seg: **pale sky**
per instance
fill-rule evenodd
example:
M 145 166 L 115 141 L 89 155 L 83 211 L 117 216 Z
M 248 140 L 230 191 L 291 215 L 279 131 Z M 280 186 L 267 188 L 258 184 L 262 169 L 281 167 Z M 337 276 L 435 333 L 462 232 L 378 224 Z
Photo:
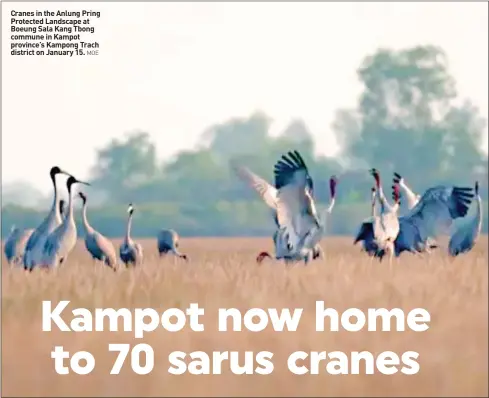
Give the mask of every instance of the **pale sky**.
M 303 118 L 315 136 L 319 153 L 334 154 L 337 147 L 330 128 L 337 108 L 355 106 L 361 87 L 355 72 L 363 58 L 380 47 L 400 48 L 423 44 L 439 45 L 448 53 L 450 71 L 457 81 L 459 96 L 468 98 L 479 107 L 482 115 L 488 118 L 488 20 L 487 3 L 304 3 L 86 3 L 10 3 L 2 3 L 2 116 L 2 178 L 4 183 L 19 179 L 29 181 L 44 192 L 50 192 L 49 168 L 56 164 L 79 178 L 86 178 L 95 160 L 95 149 L 105 145 L 110 139 L 135 130 L 144 130 L 152 135 L 162 159 L 184 148 L 193 147 L 206 127 L 234 116 L 246 116 L 256 110 L 262 110 L 274 119 L 272 131 L 280 131 L 295 117 Z M 100 43 L 100 56 L 67 58 L 10 56 L 10 10 L 31 11 L 37 9 L 79 10 L 90 8 L 101 13 L 100 19 L 91 19 L 97 31 L 92 37 Z

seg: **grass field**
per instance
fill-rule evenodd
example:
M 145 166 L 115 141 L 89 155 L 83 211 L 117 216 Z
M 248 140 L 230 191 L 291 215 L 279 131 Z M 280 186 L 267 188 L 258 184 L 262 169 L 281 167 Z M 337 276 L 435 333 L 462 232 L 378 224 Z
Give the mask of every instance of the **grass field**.
M 253 261 L 259 251 L 271 248 L 271 239 L 182 239 L 181 247 L 190 257 L 189 263 L 171 258 L 157 259 L 155 241 L 142 241 L 145 251 L 145 264 L 141 268 L 114 273 L 100 265 L 94 266 L 80 241 L 65 266 L 53 273 L 34 272 L 29 275 L 18 269 L 2 268 L 2 396 L 373 396 L 488 396 L 488 266 L 487 237 L 483 237 L 471 253 L 452 260 L 440 252 L 424 259 L 406 255 L 391 267 L 386 263 L 372 263 L 346 238 L 329 238 L 322 243 L 328 258 L 308 266 L 287 267 L 269 260 L 259 266 Z M 41 332 L 41 300 L 71 300 L 70 308 L 119 307 L 151 307 L 161 312 L 170 307 L 186 308 L 189 303 L 198 302 L 205 310 L 204 321 L 205 331 L 200 333 L 185 329 L 176 333 L 167 332 L 162 328 L 135 341 L 131 332 Z M 319 375 L 294 375 L 287 370 L 287 356 L 296 351 L 370 351 L 374 353 L 393 351 L 400 355 L 411 350 L 419 353 L 420 372 L 415 375 L 328 375 L 324 365 Z M 427 309 L 431 315 L 430 329 L 425 332 L 315 332 L 315 300 L 324 300 L 327 307 L 343 311 L 349 308 L 402 308 L 406 313 L 417 306 Z M 168 375 L 168 353 L 175 351 L 272 351 L 275 369 L 271 375 L 234 375 L 224 366 L 222 375 Z M 277 333 L 269 329 L 258 332 L 217 332 L 217 311 L 218 307 L 234 307 L 244 310 L 255 307 L 305 308 L 298 331 Z M 147 376 L 133 374 L 127 361 L 119 375 L 109 375 L 117 354 L 108 352 L 108 343 L 143 343 L 151 344 L 155 353 L 155 369 Z M 73 374 L 62 376 L 55 373 L 50 353 L 56 344 L 71 352 L 85 350 L 91 352 L 96 360 L 96 368 L 91 374 L 84 376 Z

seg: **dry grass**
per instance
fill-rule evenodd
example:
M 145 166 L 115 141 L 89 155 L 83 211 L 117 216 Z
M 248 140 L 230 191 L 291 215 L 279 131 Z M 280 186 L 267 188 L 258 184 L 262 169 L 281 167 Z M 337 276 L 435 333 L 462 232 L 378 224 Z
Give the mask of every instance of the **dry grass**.
M 253 261 L 258 251 L 271 247 L 270 239 L 187 239 L 181 244 L 192 259 L 189 264 L 170 258 L 158 262 L 153 241 L 144 242 L 146 260 L 143 268 L 115 273 L 100 266 L 94 267 L 80 243 L 64 268 L 52 273 L 34 272 L 30 275 L 3 267 L 2 274 L 2 388 L 3 396 L 488 396 L 488 274 L 487 237 L 470 254 L 452 260 L 440 253 L 423 260 L 406 255 L 392 269 L 386 264 L 370 263 L 347 238 L 330 238 L 323 243 L 329 258 L 308 267 L 287 267 L 270 261 L 259 268 Z M 193 301 L 205 307 L 205 331 L 201 333 L 186 330 L 176 333 L 166 332 L 161 328 L 138 341 L 151 344 L 155 352 L 155 369 L 147 376 L 134 375 L 126 363 L 120 375 L 109 375 L 116 354 L 107 352 L 108 343 L 135 343 L 131 333 L 118 332 L 70 333 L 41 331 L 41 300 L 71 300 L 72 307 L 152 307 L 160 311 L 170 307 L 184 308 Z M 286 369 L 287 356 L 296 350 L 311 351 L 370 351 L 374 353 L 390 350 L 399 354 L 411 350 L 419 352 L 420 372 L 415 375 L 328 375 L 324 367 L 321 375 L 295 376 Z M 429 330 L 423 333 L 407 332 L 314 332 L 315 300 L 324 300 L 327 306 L 342 311 L 352 306 L 365 310 L 369 307 L 402 308 L 406 312 L 415 307 L 425 307 L 432 316 Z M 168 373 L 168 354 L 173 350 L 191 351 L 273 351 L 274 372 L 267 376 L 253 375 L 237 376 L 225 369 L 222 375 L 191 375 L 173 376 Z M 257 307 L 303 307 L 304 311 L 298 332 L 217 332 L 217 307 L 236 307 L 242 309 Z M 96 357 L 96 369 L 88 376 L 73 375 L 61 376 L 55 373 L 50 353 L 55 345 L 62 345 L 69 351 L 87 350 Z

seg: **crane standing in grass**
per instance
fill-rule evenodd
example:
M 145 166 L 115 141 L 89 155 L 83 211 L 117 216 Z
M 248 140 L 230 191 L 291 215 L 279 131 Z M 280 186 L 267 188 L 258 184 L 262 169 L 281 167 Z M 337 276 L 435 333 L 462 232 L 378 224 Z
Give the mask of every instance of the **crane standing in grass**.
M 179 248 L 179 237 L 176 231 L 169 229 L 163 229 L 158 232 L 157 239 L 157 244 L 158 252 L 160 257 L 170 252 L 180 258 L 183 258 L 184 260 L 188 260 L 188 255 L 180 253 Z
M 74 200 L 73 195 L 73 185 L 77 183 L 88 185 L 91 184 L 78 180 L 71 175 L 66 182 L 69 197 L 68 200 L 68 206 L 65 217 L 62 222 L 46 239 L 43 252 L 43 259 L 40 265 L 43 267 L 51 269 L 57 267 L 66 261 L 67 257 L 73 249 L 77 240 L 77 230 L 74 218 L 73 209 L 73 204 Z
M 4 249 L 7 260 L 10 265 L 19 265 L 22 263 L 22 259 L 24 255 L 26 245 L 30 237 L 34 231 L 34 229 L 20 229 L 13 224 L 10 233 L 6 240 Z M 59 204 L 59 212 L 62 219 L 64 216 L 64 207 L 65 201 L 62 199 L 60 199 Z
M 321 220 L 316 208 L 313 182 L 303 158 L 298 151 L 290 151 L 279 160 L 274 166 L 275 186 L 277 193 L 277 217 L 279 228 L 283 232 L 290 258 L 302 258 L 306 265 L 314 256 L 314 250 L 323 236 L 325 228 L 325 219 Z M 333 194 L 329 212 L 333 209 L 334 203 L 334 192 Z M 336 178 L 332 177 L 330 184 L 336 185 Z
M 23 259 L 24 270 L 31 270 L 42 261 L 44 245 L 48 236 L 61 224 L 60 205 L 60 200 L 56 185 L 56 176 L 59 174 L 64 174 L 70 176 L 70 174 L 64 171 L 57 166 L 53 166 L 50 171 L 50 177 L 53 185 L 54 193 L 53 202 L 50 211 L 46 217 L 30 236 L 26 244 Z
M 25 246 L 29 238 L 35 230 L 33 229 L 26 229 L 22 230 L 14 225 L 12 225 L 11 230 L 5 242 L 4 251 L 7 261 L 9 265 L 16 265 L 20 263 L 24 252 Z
M 402 192 L 403 197 L 405 197 L 407 204 L 408 211 L 414 208 L 421 198 L 421 195 L 415 193 L 406 183 L 404 178 L 398 173 L 394 171 L 393 183 L 398 184 Z M 431 249 L 436 249 L 438 246 L 435 239 L 429 237 L 423 242 L 418 242 L 416 249 L 417 252 L 422 252 L 431 253 Z M 400 237 L 402 237 L 404 224 L 403 222 L 404 218 L 400 216 L 401 229 L 400 233 Z
M 246 167 L 232 164 L 232 167 L 237 176 L 255 190 L 272 211 L 272 215 L 277 229 L 276 230 L 273 235 L 273 239 L 275 250 L 275 259 L 283 259 L 286 263 L 301 260 L 301 258 L 292 256 L 287 246 L 288 240 L 285 229 L 280 227 L 277 216 L 277 189 L 261 177 L 254 173 Z M 323 251 L 320 245 L 318 243 L 313 250 L 312 260 L 323 257 Z M 260 263 L 267 257 L 271 258 L 271 255 L 265 251 L 261 251 L 257 257 L 256 261 Z M 330 213 L 334 205 L 334 199 L 330 204 L 328 211 Z
M 473 217 L 459 227 L 451 237 L 449 243 L 449 254 L 452 256 L 456 256 L 467 252 L 472 249 L 479 238 L 482 226 L 482 201 L 479 192 L 479 185 L 476 181 L 475 186 L 476 213 Z
M 85 194 L 79 191 L 79 195 L 83 202 L 82 213 L 82 218 L 85 234 L 85 246 L 88 251 L 94 260 L 94 261 L 98 260 L 102 262 L 114 271 L 117 271 L 117 256 L 116 251 L 112 242 L 92 227 L 87 220 L 87 198 Z
M 376 217 L 376 188 L 372 186 L 371 193 L 371 216 L 363 221 L 355 238 L 354 243 L 355 244 L 361 241 L 362 243 L 362 249 L 370 256 L 374 256 L 378 249 L 378 246 L 374 239 L 373 230 L 373 222 Z
M 129 204 L 128 209 L 128 218 L 125 237 L 119 249 L 120 258 L 124 262 L 126 266 L 131 265 L 135 266 L 137 265 L 141 265 L 143 260 L 143 251 L 142 246 L 138 243 L 133 241 L 130 235 L 131 233 L 132 219 L 134 211 L 134 208 L 132 204 Z
M 300 261 L 305 259 L 303 255 L 298 253 L 294 255 L 291 251 L 288 238 L 287 228 L 278 226 L 278 228 L 273 237 L 275 248 L 275 258 L 284 260 L 286 264 L 292 262 Z M 324 234 L 328 216 L 331 214 L 335 204 L 336 198 L 336 192 L 337 178 L 332 175 L 329 181 L 330 195 L 330 202 L 327 208 L 321 214 L 320 224 L 322 233 Z M 314 260 L 318 258 L 324 258 L 324 252 L 318 242 L 312 249 L 310 256 Z M 259 254 L 257 258 L 257 262 L 260 263 L 267 257 L 272 258 L 269 253 L 264 251 Z
M 384 254 L 388 254 L 391 265 L 395 251 L 394 244 L 400 229 L 399 225 L 398 212 L 400 205 L 400 201 L 399 188 L 398 184 L 394 184 L 394 196 L 395 202 L 393 206 L 390 205 L 386 199 L 381 185 L 380 174 L 377 169 L 371 169 L 371 173 L 375 180 L 376 186 L 376 197 L 380 205 L 380 213 L 379 217 L 374 217 L 373 222 L 373 232 L 375 241 L 378 246 L 377 256 L 382 260 Z

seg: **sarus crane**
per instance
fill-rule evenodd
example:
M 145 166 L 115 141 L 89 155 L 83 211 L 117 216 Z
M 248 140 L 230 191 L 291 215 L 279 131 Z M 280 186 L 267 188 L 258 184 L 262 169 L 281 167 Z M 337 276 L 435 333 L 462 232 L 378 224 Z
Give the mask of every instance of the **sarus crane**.
M 482 201 L 479 192 L 479 185 L 476 180 L 474 192 L 475 190 L 476 211 L 475 215 L 465 223 L 460 226 L 451 237 L 449 243 L 449 254 L 452 256 L 456 256 L 468 252 L 472 249 L 479 238 L 482 226 Z
M 398 172 L 394 172 L 393 182 L 394 184 L 398 183 L 402 193 L 402 196 L 406 199 L 407 205 L 408 210 L 410 210 L 418 203 L 421 198 L 421 196 L 413 191 L 406 183 L 404 178 Z M 438 246 L 435 239 L 428 237 L 424 243 L 420 241 L 417 245 L 416 252 L 423 253 L 421 252 L 431 253 L 431 249 L 436 249 Z M 400 235 L 402 238 L 403 228 L 403 218 L 401 215 L 400 220 Z
M 275 258 L 284 260 L 286 264 L 289 263 L 304 260 L 304 256 L 299 253 L 292 253 L 288 244 L 288 240 L 287 229 L 278 225 L 278 228 L 274 234 L 273 239 L 275 247 Z M 337 179 L 336 176 L 332 176 L 329 181 L 330 193 L 330 202 L 328 206 L 322 214 L 322 218 L 320 220 L 322 231 L 324 234 L 328 215 L 331 214 L 335 204 Z M 312 260 L 319 258 L 324 258 L 324 252 L 318 242 L 312 250 Z M 273 258 L 268 252 L 264 251 L 258 255 L 257 262 L 261 263 L 265 257 Z
M 128 219 L 126 228 L 126 232 L 124 240 L 120 246 L 119 250 L 119 254 L 121 259 L 127 267 L 129 265 L 141 265 L 143 260 L 143 251 L 142 246 L 138 243 L 133 241 L 131 237 L 131 233 L 132 219 L 134 211 L 134 208 L 131 202 L 128 207 Z
M 365 219 L 362 223 L 359 229 L 355 238 L 354 243 L 362 242 L 362 250 L 366 252 L 370 256 L 374 256 L 378 250 L 378 246 L 374 239 L 373 230 L 373 220 L 377 217 L 376 212 L 376 188 L 372 186 L 371 191 L 371 216 Z
M 294 258 L 287 247 L 287 240 L 284 235 L 286 231 L 278 225 L 277 212 L 277 189 L 272 185 L 246 167 L 232 163 L 232 167 L 237 176 L 242 180 L 256 192 L 268 206 L 272 210 L 272 214 L 276 228 L 273 237 L 275 252 L 275 258 L 279 260 L 283 259 L 287 263 L 301 260 L 301 258 L 296 256 Z M 323 256 L 323 251 L 320 245 L 318 243 L 313 250 L 313 260 Z M 272 256 L 267 251 L 263 251 L 258 254 L 256 261 L 260 263 L 267 257 L 271 258 Z M 330 206 L 331 210 L 333 208 L 334 202 Z
M 97 260 L 102 262 L 114 271 L 117 271 L 117 256 L 115 248 L 111 241 L 93 228 L 89 223 L 87 217 L 87 196 L 82 192 L 77 193 L 83 202 L 82 213 L 82 219 L 85 235 L 84 242 L 87 250 L 95 261 Z
M 317 212 L 314 197 L 314 189 L 313 182 L 306 165 L 300 153 L 296 150 L 288 152 L 274 165 L 275 187 L 277 191 L 277 221 L 281 230 L 291 257 L 303 259 L 306 264 L 313 259 L 314 249 L 321 239 L 324 232 L 324 225 Z
M 23 256 L 26 244 L 29 238 L 34 231 L 34 229 L 21 229 L 14 225 L 12 225 L 9 235 L 6 239 L 4 247 L 4 251 L 7 261 L 9 265 L 16 265 L 20 264 Z
M 380 212 L 378 217 L 374 217 L 372 225 L 373 229 L 374 240 L 378 247 L 376 255 L 382 260 L 382 259 L 385 254 L 389 255 L 389 260 L 391 264 L 395 252 L 394 243 L 399 233 L 400 226 L 399 228 L 398 212 L 400 205 L 400 194 L 398 184 L 394 184 L 394 205 L 392 206 L 389 204 L 384 195 L 381 183 L 380 174 L 377 169 L 371 169 L 371 173 L 375 180 L 376 186 L 376 198 L 380 205 Z
M 44 247 L 42 263 L 40 265 L 44 268 L 52 269 L 66 262 L 68 256 L 75 246 L 77 239 L 77 230 L 73 211 L 74 204 L 73 185 L 78 183 L 89 186 L 91 184 L 79 180 L 72 176 L 70 176 L 67 180 L 66 184 L 68 193 L 68 203 L 65 217 L 62 222 L 46 239 Z
M 184 260 L 188 260 L 188 255 L 184 254 L 179 251 L 179 236 L 175 230 L 169 229 L 163 229 L 158 232 L 157 237 L 157 247 L 160 258 L 170 252 L 180 258 L 183 258 Z
M 70 174 L 61 169 L 57 166 L 53 166 L 50 171 L 50 177 L 53 185 L 54 193 L 53 201 L 49 213 L 39 226 L 34 231 L 30 236 L 26 244 L 23 259 L 24 270 L 31 270 L 42 261 L 44 246 L 47 237 L 61 224 L 60 205 L 60 199 L 57 191 L 56 180 L 56 176 L 59 174 L 64 174 L 70 176 Z

